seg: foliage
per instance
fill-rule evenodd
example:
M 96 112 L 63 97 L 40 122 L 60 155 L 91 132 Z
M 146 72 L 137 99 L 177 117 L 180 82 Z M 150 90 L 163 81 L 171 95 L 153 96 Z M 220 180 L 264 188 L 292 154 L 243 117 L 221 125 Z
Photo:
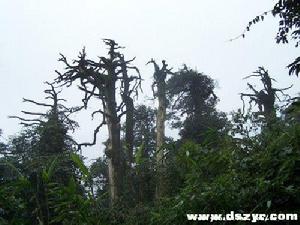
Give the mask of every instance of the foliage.
M 298 47 L 300 43 L 300 2 L 297 0 L 279 0 L 275 5 L 272 11 L 273 15 L 276 16 L 280 16 L 278 32 L 276 38 L 277 43 L 288 43 L 288 36 L 289 36 L 296 42 L 295 46 Z M 290 75 L 294 74 L 298 76 L 300 72 L 300 57 L 297 57 L 294 61 L 288 65 Z
M 295 0 L 279 0 L 275 5 L 272 11 L 273 15 L 276 16 L 278 15 L 280 18 L 279 24 L 279 28 L 276 39 L 278 43 L 280 42 L 284 43 L 288 43 L 287 37 L 289 33 L 290 34 L 292 39 L 296 40 L 296 46 L 298 47 L 300 39 L 300 22 L 299 18 L 300 12 L 300 5 L 299 1 Z
M 288 126 L 278 124 L 273 129 L 265 132 L 255 138 L 265 140 L 248 152 L 234 144 L 234 140 L 230 137 L 225 138 L 221 149 L 216 149 L 203 145 L 199 145 L 192 142 L 185 143 L 181 148 L 178 157 L 178 166 L 182 171 L 181 175 L 185 180 L 184 186 L 176 196 L 165 200 L 157 206 L 152 215 L 152 224 L 188 224 L 185 213 L 193 213 L 197 212 L 206 213 L 216 212 L 217 213 L 225 213 L 231 211 L 243 213 L 244 212 L 298 212 L 300 203 L 299 195 L 300 193 L 299 184 L 300 180 L 296 172 L 300 169 L 300 147 L 299 142 L 300 128 L 299 124 Z M 264 145 L 265 141 L 269 145 Z
M 60 60 L 67 66 L 64 74 L 57 72 L 59 77 L 55 80 L 63 86 L 69 86 L 79 81 L 79 89 L 84 92 L 83 107 L 68 108 L 59 102 L 66 100 L 57 97 L 60 92 L 49 82 L 50 89 L 45 90 L 52 104 L 42 103 L 27 99 L 23 101 L 48 108 L 45 113 L 22 111 L 26 118 L 15 116 L 26 128 L 6 142 L 0 140 L 0 224 L 24 225 L 58 225 L 81 224 L 85 225 L 150 224 L 188 224 L 186 213 L 227 213 L 231 211 L 242 213 L 300 213 L 300 122 L 299 97 L 285 99 L 280 109 L 276 106 L 276 97 L 280 102 L 277 92 L 285 96 L 284 91 L 289 88 L 278 89 L 273 87 L 273 80 L 265 69 L 261 67 L 249 77 L 258 77 L 262 81 L 263 89 L 258 91 L 252 84 L 248 83 L 251 93 L 241 93 L 241 97 L 250 99 L 250 108 L 232 113 L 229 120 L 226 115 L 216 109 L 218 98 L 214 93 L 216 84 L 211 77 L 185 66 L 173 74 L 164 60 L 161 68 L 151 59 L 155 69 L 153 86 L 158 90 L 153 95 L 159 99 L 158 109 L 145 105 L 134 106 L 134 92 L 136 96 L 141 80 L 138 69 L 130 64 L 133 60 L 125 61 L 124 56 L 117 50 L 121 48 L 112 40 L 103 40 L 109 48 L 108 57 L 100 57 L 99 62 L 86 59 L 85 49 L 81 52 L 79 59 L 70 64 L 64 56 Z M 92 115 L 99 113 L 103 116 L 94 133 L 92 142 L 77 144 L 68 133 L 79 125 L 68 116 L 86 107 L 92 97 L 96 97 L 103 104 Z M 299 3 L 291 0 L 281 0 L 275 6 L 272 14 L 281 16 L 278 42 L 285 43 L 287 34 L 293 30 L 292 36 L 298 41 L 298 8 L 293 7 Z M 108 124 L 109 138 L 104 143 L 106 154 L 95 160 L 89 168 L 84 162 L 84 157 L 76 151 L 83 146 L 94 145 L 101 126 Z M 172 128 L 180 128 L 180 137 L 177 141 L 165 137 L 165 123 L 167 104 Z M 254 112 L 251 106 L 251 102 L 258 105 L 259 112 Z M 121 121 L 126 135 L 121 138 Z M 254 24 L 265 17 L 261 16 L 253 21 Z M 166 83 L 166 75 L 173 75 Z M 294 73 L 299 73 L 296 62 Z M 136 75 L 128 74 L 132 69 Z M 122 117 L 126 114 L 124 124 Z
M 267 11 L 260 15 L 258 15 L 252 20 L 248 24 L 246 28 L 244 33 L 235 38 L 244 37 L 246 32 L 249 31 L 252 26 L 257 23 L 264 20 L 265 16 L 272 12 L 274 17 L 279 16 L 278 31 L 276 37 L 276 42 L 285 44 L 289 43 L 289 38 L 296 42 L 295 47 L 298 47 L 300 43 L 300 2 L 297 0 L 278 0 L 274 5 L 273 10 Z M 294 61 L 288 65 L 289 71 L 289 75 L 296 74 L 294 75 L 298 76 L 300 72 L 300 57 L 297 57 Z
M 200 143 L 204 140 L 206 133 L 209 129 L 214 129 L 220 131 L 225 128 L 226 122 L 226 114 L 217 111 L 215 107 L 218 101 L 218 99 L 214 92 L 215 86 L 215 81 L 208 76 L 191 69 L 184 65 L 185 66 L 172 76 L 168 81 L 168 95 L 172 105 L 171 107 L 173 114 L 173 128 L 181 128 L 180 133 L 183 140 L 190 139 Z M 183 116 L 187 117 L 183 121 Z
M 84 169 L 82 162 L 79 157 L 73 156 L 71 158 L 75 161 L 79 169 L 83 175 L 74 180 L 74 178 L 70 178 L 67 185 L 57 183 L 57 179 L 55 179 L 55 173 L 61 168 L 63 161 L 56 158 L 41 171 L 27 176 L 20 173 L 11 163 L 7 162 L 1 164 L 10 168 L 14 173 L 18 175 L 16 178 L 6 183 L 1 185 L 0 197 L 2 205 L 0 205 L 3 215 L 1 215 L 2 219 L 8 224 L 98 224 L 97 218 L 93 209 L 92 205 L 94 201 L 91 192 L 83 190 L 79 182 L 80 181 L 84 181 L 89 172 Z
M 155 115 L 156 113 L 154 109 L 149 106 L 143 105 L 139 105 L 135 108 L 134 119 L 135 123 L 134 132 L 134 147 L 136 150 L 140 148 L 143 145 L 144 152 L 140 154 L 144 154 L 148 156 L 148 157 L 153 155 L 155 150 Z

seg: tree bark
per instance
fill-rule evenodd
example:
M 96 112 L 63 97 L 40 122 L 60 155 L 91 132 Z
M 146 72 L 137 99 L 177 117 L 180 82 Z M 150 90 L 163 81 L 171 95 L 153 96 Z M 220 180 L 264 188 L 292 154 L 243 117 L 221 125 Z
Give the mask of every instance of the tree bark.
M 160 68 L 152 58 L 148 63 L 152 63 L 154 66 L 154 82 L 152 88 L 154 93 L 154 97 L 158 97 L 158 105 L 156 125 L 156 133 L 157 131 L 156 140 L 156 163 L 158 179 L 157 182 L 155 194 L 156 198 L 158 199 L 165 195 L 166 190 L 165 181 L 165 166 L 164 151 L 163 146 L 165 142 L 165 131 L 166 109 L 167 105 L 166 94 L 166 77 L 168 74 L 172 74 L 171 69 L 166 68 L 168 67 L 165 60 L 162 60 L 162 67 Z M 157 91 L 155 94 L 154 88 L 155 84 L 157 87 Z
M 122 171 L 122 160 L 121 153 L 120 132 L 120 127 L 119 122 L 111 121 L 113 120 L 108 119 L 107 124 L 108 124 L 109 138 L 108 153 L 107 151 L 108 161 L 109 185 L 109 189 L 110 195 L 111 205 L 114 205 L 119 199 L 122 192 L 122 188 L 123 184 L 122 179 L 123 178 Z
M 128 158 L 128 162 L 130 166 L 133 162 L 133 147 L 134 137 L 133 133 L 134 129 L 134 107 L 133 100 L 132 98 L 127 96 L 125 100 L 126 108 L 126 119 L 125 138 L 127 154 Z
M 126 108 L 126 112 L 125 133 L 125 146 L 127 153 L 128 164 L 131 168 L 131 165 L 133 161 L 133 147 L 134 137 L 133 133 L 134 129 L 134 106 L 133 99 L 130 95 L 130 80 L 131 80 L 128 75 L 127 68 L 127 66 L 123 55 L 120 56 L 120 57 L 122 73 L 124 82 L 123 83 L 124 89 L 122 95 L 123 101 L 125 104 Z
M 166 110 L 166 106 L 165 85 L 166 87 L 165 81 L 160 81 L 157 86 L 158 105 L 157 118 L 157 123 L 156 127 L 157 127 L 156 148 L 157 155 L 156 157 L 158 173 L 159 174 L 158 178 L 158 182 L 156 188 L 156 198 L 159 198 L 163 196 L 165 187 L 164 179 L 163 175 L 164 171 L 164 153 L 163 146 L 165 142 L 165 130 Z
M 122 172 L 123 162 L 122 151 L 120 137 L 120 121 L 117 115 L 116 107 L 115 86 L 115 81 L 110 79 L 110 83 L 106 89 L 106 102 L 105 111 L 107 115 L 107 122 L 109 138 L 108 151 L 107 153 L 108 159 L 109 187 L 109 191 L 110 195 L 111 205 L 114 205 L 119 199 L 122 192 L 123 186 L 123 176 Z

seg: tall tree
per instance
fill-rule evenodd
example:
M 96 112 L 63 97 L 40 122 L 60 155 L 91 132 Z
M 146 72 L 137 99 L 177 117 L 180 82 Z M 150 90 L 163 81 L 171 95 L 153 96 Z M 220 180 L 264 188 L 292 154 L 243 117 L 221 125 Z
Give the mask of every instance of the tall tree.
M 102 116 L 102 121 L 94 132 L 93 142 L 79 144 L 82 146 L 94 145 L 96 142 L 96 136 L 102 126 L 107 123 L 109 138 L 108 148 L 106 152 L 108 160 L 109 187 L 111 200 L 111 204 L 116 203 L 121 197 L 123 190 L 124 164 L 124 156 L 122 149 L 120 138 L 120 122 L 121 118 L 126 112 L 131 110 L 129 101 L 129 97 L 136 93 L 141 81 L 138 69 L 130 64 L 134 59 L 125 61 L 123 55 L 117 50 L 121 48 L 114 40 L 104 39 L 104 43 L 109 47 L 108 57 L 100 57 L 98 62 L 86 58 L 86 54 L 84 49 L 80 54 L 78 60 L 74 60 L 73 64 L 69 63 L 65 56 L 61 55 L 60 59 L 66 66 L 66 72 L 62 73 L 57 72 L 59 76 L 56 81 L 64 86 L 71 86 L 75 81 L 79 81 L 79 89 L 84 92 L 83 101 L 85 108 L 92 96 L 100 100 L 102 106 L 92 114 L 100 113 Z M 135 71 L 136 73 L 130 76 L 126 73 L 128 69 Z M 118 103 L 118 93 L 122 100 Z M 117 88 L 119 88 L 120 92 L 116 92 Z
M 66 186 L 71 178 L 75 178 L 75 168 L 69 157 L 73 150 L 72 146 L 73 142 L 67 133 L 71 129 L 75 130 L 77 123 L 68 117 L 74 112 L 74 108 L 68 108 L 60 102 L 66 101 L 58 96 L 60 92 L 55 89 L 53 84 L 47 83 L 50 87 L 44 91 L 47 95 L 46 99 L 52 101 L 51 103 L 43 103 L 28 99 L 22 99 L 26 102 L 47 108 L 46 113 L 40 112 L 22 111 L 25 117 L 13 116 L 9 117 L 19 119 L 21 124 L 29 129 L 23 131 L 20 136 L 14 138 L 9 145 L 12 157 L 7 158 L 8 164 L 13 165 L 17 168 L 20 168 L 24 177 L 26 177 L 29 186 L 31 198 L 28 195 L 27 203 L 34 213 L 30 212 L 35 216 L 32 219 L 32 224 L 42 223 L 43 224 L 50 224 L 50 219 L 51 215 L 56 214 L 50 208 L 48 202 L 49 202 L 46 181 L 51 175 L 59 185 Z M 45 168 L 52 164 L 51 169 Z M 17 180 L 17 177 L 13 177 L 13 180 Z M 57 161 L 60 161 L 59 168 Z
M 157 170 L 159 175 L 158 180 L 156 191 L 156 197 L 159 198 L 164 195 L 164 180 L 162 176 L 164 164 L 164 154 L 163 147 L 165 140 L 165 132 L 166 110 L 167 106 L 166 91 L 166 78 L 168 74 L 172 74 L 171 69 L 168 69 L 168 65 L 167 65 L 165 60 L 162 61 L 162 67 L 160 68 L 158 64 L 152 59 L 146 64 L 152 63 L 154 66 L 154 81 L 152 86 L 154 97 L 158 99 L 158 105 L 156 123 L 156 130 L 157 134 L 156 139 L 156 152 Z M 156 87 L 156 91 L 153 89 Z
M 183 140 L 188 139 L 194 140 L 198 143 L 202 143 L 208 131 L 211 129 L 219 131 L 225 128 L 226 120 L 226 115 L 217 111 L 215 107 L 217 103 L 218 99 L 214 92 L 215 82 L 210 77 L 191 69 L 184 65 L 184 67 L 178 71 L 175 75 L 170 78 L 167 84 L 168 94 L 172 107 L 172 112 L 174 121 L 172 126 L 175 128 L 181 128 L 180 133 Z

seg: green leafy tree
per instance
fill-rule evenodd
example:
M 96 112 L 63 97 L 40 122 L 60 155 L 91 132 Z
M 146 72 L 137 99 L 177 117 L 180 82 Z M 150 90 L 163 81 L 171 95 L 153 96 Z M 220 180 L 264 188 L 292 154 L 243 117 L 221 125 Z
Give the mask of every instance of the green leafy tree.
M 137 198 L 137 202 L 150 202 L 153 200 L 155 191 L 155 168 L 156 136 L 156 130 L 155 123 L 156 113 L 154 109 L 148 106 L 144 105 L 140 105 L 136 107 L 134 115 L 135 120 L 134 137 L 135 161 L 135 187 Z
M 91 178 L 92 176 L 93 182 L 94 187 L 95 185 L 96 195 L 97 197 L 102 198 L 107 202 L 104 203 L 108 203 L 108 201 L 106 201 L 108 198 L 109 189 L 108 184 L 109 186 L 108 177 L 108 168 L 107 159 L 104 155 L 103 157 L 99 157 L 95 162 L 93 162 L 90 168 Z M 105 205 L 108 206 L 108 204 Z
M 138 105 L 135 110 L 134 113 L 135 124 L 134 131 L 134 148 L 136 152 L 138 148 L 143 145 L 145 158 L 146 157 L 150 157 L 154 155 L 155 151 L 155 146 L 156 142 L 155 139 L 156 135 L 155 128 L 155 121 L 156 113 L 154 109 L 149 106 L 143 105 Z
M 173 128 L 181 128 L 180 133 L 183 140 L 190 139 L 199 143 L 203 142 L 206 134 L 211 130 L 223 131 L 225 127 L 227 119 L 225 114 L 217 111 L 215 107 L 217 103 L 218 99 L 214 92 L 215 82 L 210 77 L 184 66 L 168 80 L 168 95 L 171 105 L 171 109 L 173 113 Z
M 57 213 L 50 209 L 48 192 L 49 188 L 48 184 L 51 179 L 59 186 L 63 186 L 68 184 L 70 179 L 76 179 L 76 174 L 75 167 L 70 158 L 70 155 L 74 149 L 72 140 L 67 133 L 70 128 L 75 128 L 77 124 L 68 117 L 74 110 L 66 107 L 59 102 L 64 101 L 58 97 L 59 92 L 56 91 L 53 85 L 48 83 L 51 88 L 44 91 L 47 95 L 46 99 L 52 100 L 51 104 L 38 102 L 28 99 L 23 101 L 48 108 L 46 113 L 22 111 L 23 114 L 31 118 L 27 118 L 16 116 L 11 116 L 11 118 L 17 118 L 27 129 L 23 130 L 21 134 L 11 139 L 6 150 L 9 154 L 4 157 L 0 166 L 1 170 L 5 172 L 3 175 L 3 190 L 1 197 L 4 203 L 11 201 L 7 194 L 11 191 L 16 198 L 20 201 L 20 206 L 12 206 L 4 209 L 8 221 L 14 221 L 15 217 L 22 216 L 18 214 L 23 208 L 24 214 L 23 219 L 28 218 L 28 224 L 50 224 L 51 217 Z M 14 214 L 14 207 L 16 211 Z

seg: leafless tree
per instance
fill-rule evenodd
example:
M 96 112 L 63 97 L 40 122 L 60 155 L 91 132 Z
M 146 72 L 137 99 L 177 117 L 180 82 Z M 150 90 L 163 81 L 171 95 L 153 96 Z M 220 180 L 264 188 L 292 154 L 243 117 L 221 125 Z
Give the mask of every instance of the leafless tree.
M 244 98 L 247 97 L 251 100 L 249 100 L 250 106 L 253 102 L 254 103 L 258 106 L 259 111 L 255 113 L 257 114 L 255 115 L 262 115 L 265 119 L 268 126 L 272 121 L 272 119 L 276 117 L 275 103 L 276 97 L 280 102 L 280 99 L 277 93 L 279 91 L 282 95 L 287 96 L 283 91 L 287 90 L 292 87 L 292 86 L 285 88 L 280 89 L 276 88 L 273 87 L 272 81 L 276 81 L 272 78 L 271 78 L 267 70 L 266 71 L 263 67 L 259 67 L 257 71 L 256 71 L 251 75 L 244 78 L 247 79 L 253 77 L 259 77 L 263 85 L 263 89 L 259 91 L 255 89 L 253 85 L 249 83 L 247 83 L 248 86 L 252 93 L 241 93 L 241 98 L 243 102 L 243 106 L 245 105 L 244 102 Z
M 121 117 L 126 114 L 126 134 L 127 146 L 129 158 L 132 158 L 132 138 L 131 133 L 133 129 L 131 123 L 133 102 L 132 97 L 138 94 L 138 90 L 141 80 L 139 70 L 130 64 L 134 59 L 126 61 L 123 56 L 118 50 L 122 48 L 114 40 L 104 39 L 104 43 L 108 46 L 108 57 L 100 57 L 97 62 L 86 58 L 86 53 L 84 48 L 80 53 L 78 59 L 73 61 L 73 63 L 69 63 L 64 55 L 61 54 L 59 61 L 63 62 L 66 66 L 64 74 L 57 71 L 58 74 L 57 83 L 63 86 L 71 86 L 76 80 L 79 84 L 78 87 L 84 93 L 83 102 L 83 106 L 86 107 L 91 98 L 94 97 L 100 101 L 98 110 L 94 111 L 91 115 L 99 114 L 102 116 L 102 120 L 94 131 L 93 141 L 89 143 L 83 143 L 79 146 L 87 146 L 95 144 L 97 134 L 103 125 L 107 125 L 109 137 L 108 142 L 108 147 L 106 154 L 108 158 L 109 176 L 109 186 L 111 201 L 112 205 L 117 202 L 122 194 L 124 182 L 123 183 L 124 173 L 124 156 L 120 138 L 120 125 Z M 129 70 L 134 72 L 133 76 L 128 74 Z
M 152 59 L 146 64 L 152 63 L 154 66 L 154 81 L 152 87 L 154 98 L 158 98 L 158 106 L 156 124 L 157 135 L 156 138 L 156 155 L 157 169 L 159 177 L 158 178 L 158 182 L 156 188 L 156 198 L 161 198 L 164 194 L 164 179 L 162 175 L 164 166 L 164 151 L 163 147 L 165 142 L 165 130 L 166 110 L 167 106 L 166 91 L 166 78 L 168 74 L 173 74 L 169 68 L 168 70 L 168 66 L 165 60 L 162 61 L 162 65 L 161 69 L 154 59 Z M 155 89 L 156 86 L 156 91 Z

